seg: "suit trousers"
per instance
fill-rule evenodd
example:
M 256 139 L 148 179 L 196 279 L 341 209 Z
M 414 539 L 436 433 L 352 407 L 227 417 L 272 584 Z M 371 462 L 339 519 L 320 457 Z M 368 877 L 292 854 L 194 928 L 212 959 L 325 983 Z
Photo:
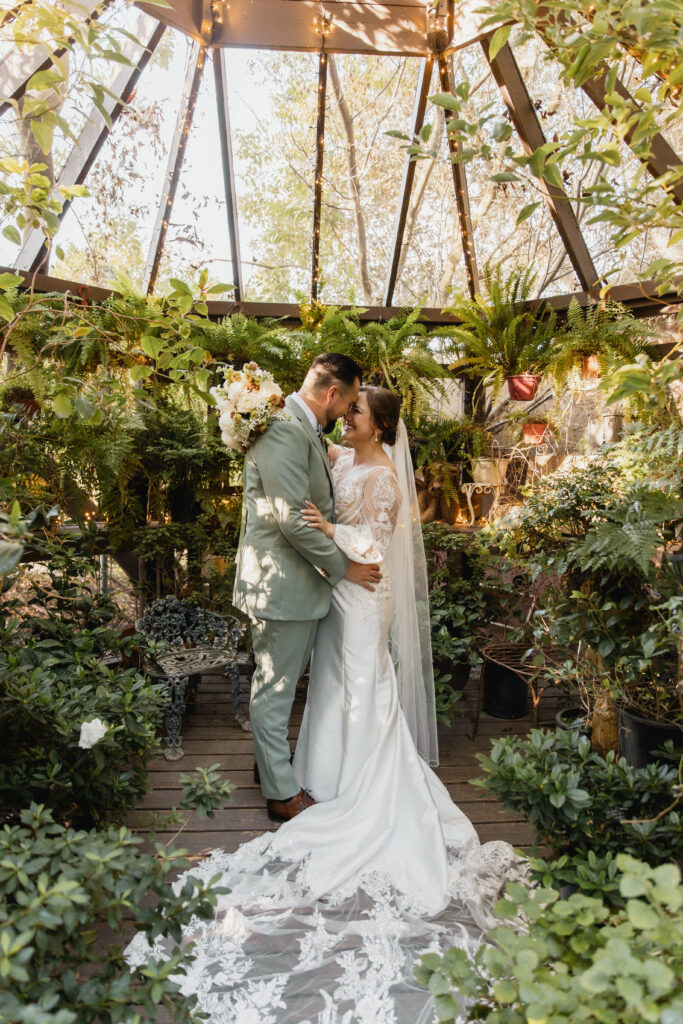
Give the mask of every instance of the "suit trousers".
M 294 621 L 267 619 L 251 619 L 252 642 L 256 666 L 251 685 L 250 714 L 256 761 L 258 766 L 263 794 L 267 799 L 288 800 L 299 791 L 300 786 L 291 767 L 288 734 L 289 722 L 297 684 L 311 655 L 319 620 L 305 621 Z

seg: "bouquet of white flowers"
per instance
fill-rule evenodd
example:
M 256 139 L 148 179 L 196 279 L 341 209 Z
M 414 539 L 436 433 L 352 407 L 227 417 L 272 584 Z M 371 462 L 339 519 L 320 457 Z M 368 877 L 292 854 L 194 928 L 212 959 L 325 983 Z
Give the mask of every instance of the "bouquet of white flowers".
M 222 440 L 227 446 L 244 453 L 274 420 L 290 418 L 284 410 L 285 401 L 280 387 L 269 372 L 260 369 L 256 362 L 248 362 L 241 371 L 227 366 L 224 371 L 225 379 L 223 384 L 210 389 L 219 410 L 219 422 Z

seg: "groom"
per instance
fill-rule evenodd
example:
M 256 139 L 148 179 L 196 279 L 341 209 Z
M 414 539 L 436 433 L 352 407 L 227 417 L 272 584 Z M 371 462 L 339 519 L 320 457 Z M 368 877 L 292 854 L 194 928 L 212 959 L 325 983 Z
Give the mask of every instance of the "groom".
M 256 667 L 251 685 L 250 712 L 257 766 L 270 819 L 279 821 L 288 820 L 314 802 L 308 793 L 300 788 L 290 764 L 288 728 L 297 682 L 309 661 L 319 621 L 329 611 L 333 586 L 343 577 L 370 590 L 380 578 L 379 567 L 350 562 L 335 544 L 319 531 L 310 529 L 300 514 L 307 499 L 315 503 L 327 520 L 334 522 L 334 497 L 330 466 L 322 438 L 323 429 L 345 415 L 358 398 L 362 371 L 356 362 L 343 354 L 326 353 L 315 357 L 300 390 L 285 401 L 290 420 L 275 421 L 247 452 L 245 471 L 246 524 L 238 554 L 233 604 L 250 617 Z

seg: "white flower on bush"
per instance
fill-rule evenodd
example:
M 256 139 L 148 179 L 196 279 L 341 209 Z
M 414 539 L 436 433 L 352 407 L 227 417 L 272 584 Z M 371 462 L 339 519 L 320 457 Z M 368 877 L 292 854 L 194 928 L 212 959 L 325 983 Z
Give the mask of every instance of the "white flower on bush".
M 108 725 L 98 718 L 94 718 L 81 724 L 79 740 L 78 746 L 84 749 L 90 749 L 104 737 L 109 729 Z

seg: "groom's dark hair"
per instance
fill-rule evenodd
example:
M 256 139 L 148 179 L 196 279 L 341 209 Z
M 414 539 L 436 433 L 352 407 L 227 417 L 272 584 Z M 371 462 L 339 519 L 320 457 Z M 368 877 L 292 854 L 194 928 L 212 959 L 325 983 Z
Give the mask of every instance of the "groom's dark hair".
M 311 365 L 309 372 L 313 371 L 315 376 L 315 388 L 322 390 L 326 390 L 334 384 L 340 384 L 345 388 L 352 388 L 356 381 L 362 382 L 362 371 L 360 366 L 350 357 L 340 353 L 324 353 L 315 357 Z

